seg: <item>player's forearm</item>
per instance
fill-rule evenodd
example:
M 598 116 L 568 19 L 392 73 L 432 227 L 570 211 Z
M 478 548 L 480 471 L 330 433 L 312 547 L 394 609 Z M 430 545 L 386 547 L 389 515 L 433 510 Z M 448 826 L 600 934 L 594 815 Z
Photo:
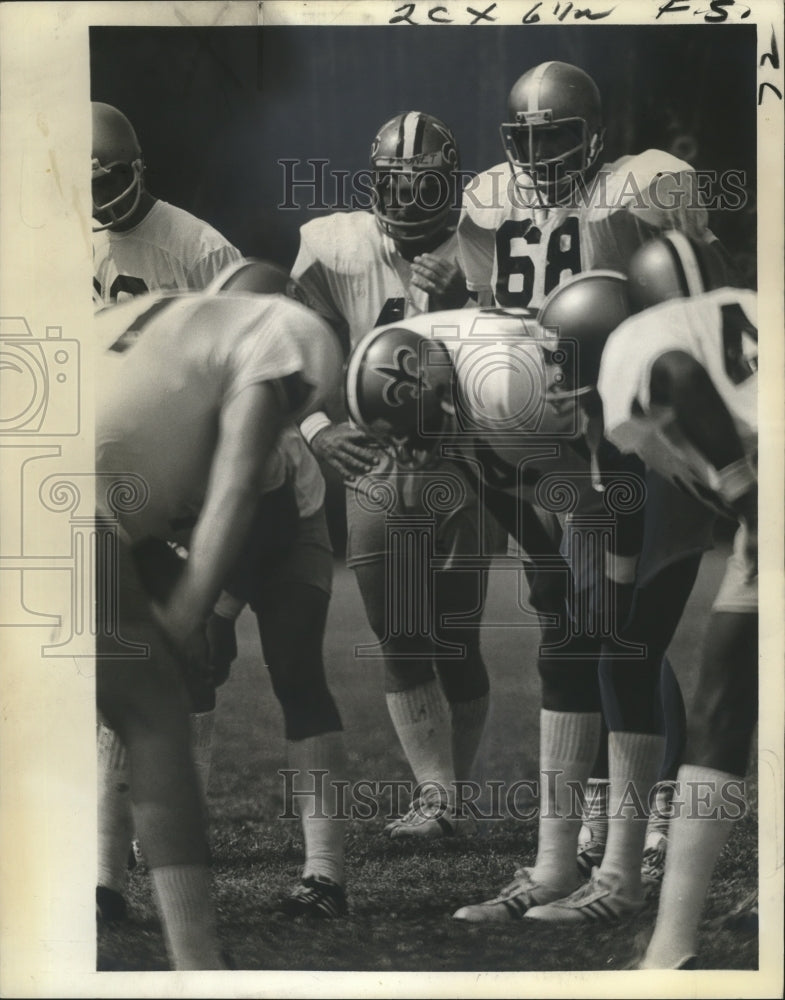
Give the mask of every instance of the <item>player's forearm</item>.
M 235 482 L 213 496 L 209 507 L 204 509 L 192 537 L 185 572 L 168 607 L 175 618 L 189 617 L 195 626 L 207 617 L 214 605 L 222 586 L 238 557 L 250 527 L 255 507 L 259 497 L 259 486 L 254 480 L 238 486 Z

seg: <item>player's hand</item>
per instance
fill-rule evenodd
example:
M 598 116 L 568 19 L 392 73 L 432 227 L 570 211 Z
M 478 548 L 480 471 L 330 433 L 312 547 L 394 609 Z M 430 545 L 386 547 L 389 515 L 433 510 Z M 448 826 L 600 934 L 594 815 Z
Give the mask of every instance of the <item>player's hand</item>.
M 209 661 L 215 686 L 220 686 L 228 679 L 231 665 L 237 655 L 237 648 L 234 620 L 225 617 L 214 612 L 208 619 L 206 628 L 209 651 Z
M 171 606 L 165 606 L 153 601 L 152 608 L 153 616 L 182 666 L 195 675 L 210 675 L 209 650 L 204 624 L 201 620 L 194 620 L 190 614 L 180 614 Z
M 368 473 L 378 464 L 383 450 L 382 446 L 363 431 L 348 422 L 329 426 L 319 431 L 311 441 L 311 448 L 315 455 L 329 464 L 346 480 Z
M 436 311 L 463 308 L 469 295 L 464 276 L 457 262 L 443 259 L 429 253 L 425 253 L 414 258 L 411 265 L 411 280 L 414 285 L 430 295 L 429 311 Z

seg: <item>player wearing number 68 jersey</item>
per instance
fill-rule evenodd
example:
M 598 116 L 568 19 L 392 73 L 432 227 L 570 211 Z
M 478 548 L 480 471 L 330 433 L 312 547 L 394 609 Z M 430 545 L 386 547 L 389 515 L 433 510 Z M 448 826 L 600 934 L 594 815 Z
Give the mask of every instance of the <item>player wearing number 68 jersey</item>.
M 714 237 L 706 231 L 708 215 L 700 200 L 695 174 L 690 165 L 657 148 L 602 164 L 603 133 L 601 99 L 594 81 L 580 68 L 553 60 L 538 65 L 521 76 L 510 91 L 507 122 L 500 126 L 507 161 L 482 172 L 464 189 L 462 211 L 458 227 L 460 257 L 468 288 L 478 294 L 483 305 L 492 299 L 501 306 L 540 307 L 548 294 L 566 277 L 588 269 L 606 268 L 623 270 L 633 251 L 661 229 L 676 228 L 692 236 Z

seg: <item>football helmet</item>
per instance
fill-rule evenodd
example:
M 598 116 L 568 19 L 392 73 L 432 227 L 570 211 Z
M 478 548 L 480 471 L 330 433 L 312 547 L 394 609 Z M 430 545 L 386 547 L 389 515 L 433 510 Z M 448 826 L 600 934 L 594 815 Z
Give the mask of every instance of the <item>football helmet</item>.
M 244 258 L 230 264 L 218 274 L 205 291 L 209 294 L 215 294 L 221 292 L 246 292 L 256 294 L 281 294 L 300 302 L 304 305 L 309 305 L 305 292 L 297 280 L 291 276 L 285 268 L 275 262 L 256 258 Z
M 445 227 L 455 200 L 455 174 L 459 166 L 458 148 L 452 132 L 444 123 L 434 116 L 417 111 L 397 115 L 382 126 L 373 141 L 370 157 L 374 191 L 373 210 L 382 231 L 396 241 L 422 241 L 435 235 Z
M 556 61 L 549 61 L 532 68 L 519 78 L 512 88 L 508 98 L 508 121 L 501 124 L 500 129 L 504 149 L 511 166 L 516 185 L 544 197 L 549 203 L 558 204 L 570 195 L 575 180 L 584 175 L 596 164 L 603 145 L 601 98 L 596 84 L 584 71 L 573 65 Z
M 542 328 L 544 350 L 550 358 L 553 369 L 548 390 L 548 399 L 553 402 L 565 401 L 586 395 L 596 387 L 603 348 L 610 334 L 631 315 L 627 279 L 622 273 L 606 270 L 596 270 L 579 274 L 565 281 L 550 293 L 540 309 L 538 320 Z
M 348 361 L 345 384 L 347 408 L 351 419 L 367 433 L 395 450 L 399 462 L 406 466 L 427 465 L 453 410 L 453 389 L 454 371 L 450 355 L 444 344 L 403 327 L 394 326 L 372 330 L 356 345 Z
M 722 253 L 710 244 L 687 236 L 678 230 L 670 230 L 642 245 L 631 257 L 628 268 L 629 290 L 630 301 L 633 311 L 637 312 L 671 299 L 696 295 L 732 284 Z
M 144 166 L 140 144 L 131 123 L 119 110 L 112 106 L 101 102 L 92 102 L 92 163 L 93 213 L 94 219 L 98 216 L 107 221 L 97 221 L 93 226 L 93 231 L 98 232 L 108 229 L 128 219 L 137 208 L 142 194 Z M 112 176 L 113 172 L 127 174 L 130 179 L 126 187 L 115 195 L 113 190 L 108 200 L 102 200 L 100 193 L 101 179 Z

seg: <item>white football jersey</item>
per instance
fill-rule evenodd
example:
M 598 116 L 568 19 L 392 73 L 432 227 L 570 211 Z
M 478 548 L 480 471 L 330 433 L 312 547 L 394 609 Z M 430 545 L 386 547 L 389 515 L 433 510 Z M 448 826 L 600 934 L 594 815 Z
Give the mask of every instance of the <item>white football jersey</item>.
M 216 444 L 218 420 L 224 402 L 249 385 L 276 380 L 303 369 L 303 359 L 295 340 L 280 334 L 292 323 L 307 333 L 309 322 L 321 329 L 323 321 L 304 307 L 280 296 L 144 295 L 97 315 L 94 323 L 102 352 L 96 363 L 96 468 L 102 488 L 97 507 L 107 510 L 105 489 L 131 471 L 137 478 L 143 503 L 125 503 L 120 519 L 131 540 L 151 536 L 173 541 L 186 538 L 201 509 Z M 266 467 L 262 493 L 277 488 L 294 469 L 313 475 L 315 460 L 306 461 L 297 430 L 281 439 Z
M 624 269 L 633 251 L 664 228 L 676 228 L 696 237 L 706 232 L 708 213 L 701 205 L 694 171 L 688 164 L 660 150 L 651 149 L 603 166 L 586 186 L 586 194 L 576 193 L 573 206 L 543 206 L 532 189 L 517 187 L 508 163 L 504 162 L 475 177 L 465 189 L 458 229 L 460 259 L 469 290 L 481 293 L 490 291 L 498 305 L 539 308 L 547 295 L 567 277 L 589 269 Z
M 431 339 L 438 339 L 448 348 L 456 374 L 456 411 L 453 431 L 444 436 L 439 445 L 442 457 L 470 461 L 480 482 L 534 503 L 546 506 L 542 490 L 555 489 L 557 481 L 570 480 L 582 494 L 590 487 L 589 454 L 582 437 L 582 418 L 577 407 L 559 411 L 546 400 L 548 374 L 537 338 L 541 331 L 529 310 L 490 308 L 454 310 L 425 314 L 407 319 L 405 327 Z M 411 380 L 403 358 L 400 375 Z M 394 385 L 388 397 L 397 398 Z M 397 373 L 390 371 L 392 381 Z M 412 359 L 413 367 L 420 359 Z
M 753 291 L 724 288 L 693 297 L 672 300 L 629 318 L 611 335 L 603 354 L 598 386 L 603 402 L 606 435 L 621 451 L 637 453 L 646 464 L 720 513 L 727 514 L 729 510 L 717 493 L 717 472 L 681 434 L 672 409 L 651 404 L 650 393 L 651 369 L 657 358 L 669 351 L 684 351 L 703 366 L 729 412 L 753 467 L 757 460 L 757 297 Z
M 93 251 L 94 268 L 93 297 L 98 308 L 114 305 L 132 297 L 155 291 L 203 289 L 229 264 L 242 258 L 240 252 L 210 225 L 182 209 L 158 199 L 150 211 L 138 225 L 126 231 L 116 232 L 107 230 L 94 234 Z
M 393 240 L 382 232 L 372 212 L 334 213 L 308 222 L 300 229 L 300 248 L 291 273 L 303 286 L 314 309 L 335 325 L 347 322 L 352 347 L 373 328 L 428 311 L 429 294 L 411 284 L 411 265 L 397 252 Z M 439 258 L 455 262 L 458 254 L 457 236 L 453 231 L 442 244 L 430 253 Z

